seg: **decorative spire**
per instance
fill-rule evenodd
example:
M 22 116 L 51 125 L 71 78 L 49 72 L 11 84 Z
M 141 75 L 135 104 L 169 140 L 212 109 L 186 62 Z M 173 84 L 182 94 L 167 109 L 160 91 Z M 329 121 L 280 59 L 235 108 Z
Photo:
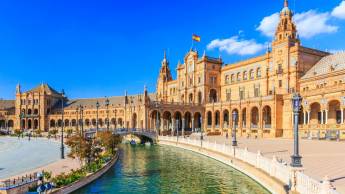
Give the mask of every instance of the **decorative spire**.
M 162 66 L 164 66 L 168 65 L 168 61 L 166 55 L 166 50 L 164 50 L 164 57 L 162 62 Z
M 16 93 L 21 93 L 21 87 L 19 82 L 16 87 Z
M 206 57 L 206 51 L 204 50 L 202 58 L 203 56 L 203 58 Z
M 288 0 L 284 0 L 284 7 L 288 7 Z

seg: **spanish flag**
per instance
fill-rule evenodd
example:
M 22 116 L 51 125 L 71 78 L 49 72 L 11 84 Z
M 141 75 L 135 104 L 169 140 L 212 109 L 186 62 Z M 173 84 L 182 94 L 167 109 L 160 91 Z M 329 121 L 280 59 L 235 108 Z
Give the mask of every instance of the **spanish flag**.
M 195 34 L 192 35 L 192 40 L 197 41 L 195 42 L 200 42 L 201 39 L 200 36 L 199 36 Z

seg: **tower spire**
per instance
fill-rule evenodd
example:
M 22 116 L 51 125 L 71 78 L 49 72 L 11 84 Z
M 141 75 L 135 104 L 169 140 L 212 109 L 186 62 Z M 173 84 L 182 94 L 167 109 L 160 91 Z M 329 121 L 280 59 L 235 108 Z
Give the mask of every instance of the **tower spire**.
M 288 0 L 284 0 L 284 7 L 288 7 Z
M 164 57 L 162 61 L 162 66 L 167 66 L 168 65 L 168 61 L 166 55 L 166 51 L 164 48 Z

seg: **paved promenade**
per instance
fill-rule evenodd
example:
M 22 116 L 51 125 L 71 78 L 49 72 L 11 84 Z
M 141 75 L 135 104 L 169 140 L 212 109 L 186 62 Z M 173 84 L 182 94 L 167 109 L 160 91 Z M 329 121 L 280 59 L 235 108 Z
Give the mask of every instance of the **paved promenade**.
M 55 174 L 58 174 L 62 172 L 69 171 L 72 169 L 76 169 L 80 166 L 78 161 L 67 158 L 67 155 L 65 160 L 60 160 L 60 145 L 58 141 L 45 139 L 46 138 L 40 138 L 36 139 L 32 137 L 30 142 L 27 137 L 22 139 L 22 138 L 19 139 L 15 137 L 0 137 L 0 180 L 7 179 L 5 178 L 15 177 L 27 174 L 44 170 L 51 171 Z M 68 151 L 66 149 L 66 154 Z
M 322 180 L 325 175 L 329 176 L 337 190 L 342 193 L 345 193 L 345 142 L 326 141 L 308 140 L 300 140 L 300 153 L 302 157 L 302 163 L 305 169 L 304 173 L 318 180 Z M 270 158 L 274 155 L 290 164 L 290 157 L 293 151 L 293 139 L 283 139 L 279 138 L 273 139 L 256 139 L 238 138 L 238 143 L 239 147 L 243 148 L 247 147 L 249 151 L 254 152 L 261 151 L 264 156 Z M 216 141 L 219 143 L 224 143 L 231 144 L 231 138 L 226 139 L 224 136 L 211 136 L 203 138 L 212 142 Z M 190 138 L 201 138 L 198 134 L 193 134 Z

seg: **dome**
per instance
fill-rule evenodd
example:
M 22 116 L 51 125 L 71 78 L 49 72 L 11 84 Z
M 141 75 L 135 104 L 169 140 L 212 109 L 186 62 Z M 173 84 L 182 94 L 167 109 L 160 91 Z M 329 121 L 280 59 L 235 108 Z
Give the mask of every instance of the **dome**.
M 282 10 L 282 12 L 286 12 L 290 11 L 289 7 L 284 7 Z

